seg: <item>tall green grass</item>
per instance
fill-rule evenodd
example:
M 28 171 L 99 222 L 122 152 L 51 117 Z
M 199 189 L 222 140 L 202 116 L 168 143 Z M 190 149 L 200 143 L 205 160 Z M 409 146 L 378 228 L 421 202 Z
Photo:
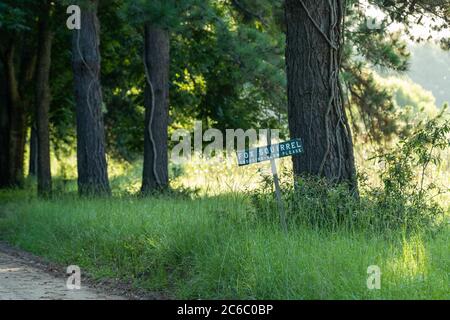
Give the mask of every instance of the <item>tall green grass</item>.
M 0 191 L 0 236 L 3 240 L 64 265 L 76 264 L 97 278 L 118 278 L 150 291 L 159 291 L 176 298 L 317 299 L 450 299 L 449 283 L 450 258 L 449 235 L 448 227 L 436 235 L 404 234 L 385 236 L 381 234 L 359 231 L 336 230 L 332 232 L 296 225 L 285 236 L 277 222 L 262 221 L 254 213 L 254 206 L 248 197 L 234 193 L 191 199 L 183 197 L 165 196 L 146 198 L 129 197 L 89 200 L 67 195 L 49 201 L 39 200 L 28 191 Z M 380 290 L 369 290 L 366 285 L 367 269 L 371 265 L 379 265 L 382 273 Z
M 420 130 L 391 153 L 384 155 L 382 175 L 370 171 L 368 185 L 359 187 L 361 196 L 358 200 L 342 186 L 329 185 L 320 181 L 297 180 L 295 189 L 289 159 L 278 160 L 283 191 L 289 226 L 287 235 L 281 231 L 267 163 L 238 168 L 234 158 L 209 160 L 195 157 L 183 166 L 171 165 L 171 186 L 176 190 L 167 194 L 144 198 L 133 196 L 140 188 L 142 165 L 112 165 L 111 184 L 114 197 L 106 199 L 80 199 L 77 195 L 73 161 L 59 163 L 58 174 L 54 182 L 54 198 L 48 201 L 36 198 L 35 181 L 29 180 L 25 190 L 0 191 L 0 239 L 64 265 L 79 265 L 82 270 L 98 278 L 117 278 L 150 291 L 158 291 L 175 298 L 320 299 L 450 299 L 450 231 L 448 193 L 432 193 L 449 187 L 448 136 L 450 124 L 441 127 L 431 122 L 428 126 Z M 379 266 L 382 273 L 380 290 L 368 290 L 367 285 L 367 268 L 373 265 Z M 435 144 L 442 150 L 434 155 Z

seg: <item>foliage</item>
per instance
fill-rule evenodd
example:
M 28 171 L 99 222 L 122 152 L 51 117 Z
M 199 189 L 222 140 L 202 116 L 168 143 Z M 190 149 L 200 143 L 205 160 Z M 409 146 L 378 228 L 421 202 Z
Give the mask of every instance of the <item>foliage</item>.
M 170 103 L 171 129 L 182 127 L 196 119 L 202 120 L 205 128 L 214 127 L 223 130 L 227 128 L 276 127 L 284 130 L 283 134 L 287 134 L 286 85 L 284 66 L 284 29 L 282 1 L 215 0 L 205 1 L 141 1 L 114 0 L 100 3 L 99 12 L 101 27 L 102 81 L 108 154 L 131 162 L 143 151 L 143 90 L 145 85 L 142 58 L 142 32 L 144 23 L 154 23 L 171 30 L 171 46 Z M 380 142 L 402 134 L 402 123 L 394 109 L 394 96 L 375 81 L 374 67 L 401 73 L 408 69 L 409 53 L 400 34 L 392 34 L 387 27 L 393 21 L 404 21 L 408 30 L 409 13 L 401 16 L 387 16 L 381 28 L 373 30 L 367 27 L 365 8 L 349 0 L 345 30 L 346 45 L 343 51 L 342 78 L 355 133 L 361 137 L 367 130 L 375 141 Z M 63 27 L 66 17 L 65 6 L 73 3 L 55 1 L 52 19 L 55 35 L 55 50 L 52 59 L 51 89 L 52 93 L 51 116 L 51 137 L 56 154 L 63 153 L 62 149 L 74 148 L 75 125 L 71 65 L 71 32 Z M 25 35 L 30 46 L 36 41 L 35 26 L 38 0 L 27 0 L 19 2 L 3 1 L 0 8 L 1 21 L 0 32 L 9 36 L 18 34 L 17 40 Z M 426 5 L 427 12 L 434 8 L 439 16 L 446 8 L 440 2 L 433 6 L 420 0 L 406 11 L 414 15 L 420 11 L 418 5 Z M 382 10 L 389 12 L 404 7 L 387 1 L 372 1 Z
M 397 136 L 388 142 L 394 142 L 399 138 L 405 138 L 409 136 L 411 132 L 420 122 L 433 117 L 437 115 L 439 111 L 436 105 L 436 100 L 431 92 L 427 91 L 419 85 L 406 78 L 395 76 L 383 77 L 373 73 L 367 80 L 372 82 L 371 86 L 375 87 L 378 92 L 379 98 L 372 101 L 379 106 L 386 105 L 386 110 L 382 113 L 369 114 L 358 112 L 359 108 L 355 106 L 350 107 L 355 130 L 357 134 L 357 141 L 362 141 L 366 142 L 372 138 L 377 141 L 387 137 L 386 134 L 395 135 Z M 365 88 L 355 86 L 351 89 L 354 95 L 365 95 L 371 93 Z M 374 133 L 370 135 L 364 134 L 358 123 L 362 123 L 367 130 Z M 378 127 L 383 127 L 384 136 L 375 129 Z M 383 95 L 379 94 L 384 91 Z
M 377 159 L 384 168 L 379 175 L 380 185 L 361 177 L 360 197 L 351 194 L 344 185 L 331 185 L 323 180 L 303 176 L 293 183 L 290 169 L 284 169 L 282 188 L 289 224 L 288 235 L 280 230 L 277 205 L 273 195 L 273 182 L 265 164 L 237 169 L 235 158 L 208 160 L 196 157 L 190 164 L 170 166 L 172 191 L 147 198 L 136 197 L 142 173 L 140 154 L 143 146 L 143 95 L 145 83 L 142 59 L 143 24 L 152 23 L 171 30 L 170 110 L 171 129 L 186 128 L 196 120 L 202 120 L 204 127 L 233 128 L 286 127 L 286 89 L 284 65 L 284 30 L 282 0 L 135 1 L 123 0 L 100 1 L 99 16 L 101 27 L 102 81 L 109 168 L 114 197 L 110 199 L 76 199 L 75 121 L 71 61 L 71 32 L 65 28 L 65 5 L 87 1 L 53 1 L 52 24 L 55 34 L 51 76 L 52 101 L 50 117 L 56 192 L 54 199 L 44 200 L 35 198 L 35 181 L 29 180 L 25 190 L 0 190 L 0 235 L 1 239 L 63 264 L 77 264 L 97 278 L 118 278 L 148 290 L 158 290 L 177 298 L 315 299 L 396 298 L 447 298 L 449 278 L 447 203 L 437 201 L 443 191 L 436 176 L 443 148 L 448 152 L 450 124 L 444 110 L 441 116 L 422 124 L 420 111 L 433 105 L 432 98 L 411 83 L 381 80 L 376 73 L 403 73 L 408 70 L 410 55 L 403 37 L 389 31 L 389 24 L 403 22 L 409 34 L 413 23 L 424 24 L 422 16 L 430 14 L 436 18 L 436 29 L 448 27 L 448 1 L 412 0 L 391 1 L 379 0 L 369 1 L 388 14 L 379 29 L 368 28 L 364 7 L 356 5 L 361 1 L 348 1 L 341 76 L 355 132 L 362 135 L 366 129 L 377 143 L 399 136 L 402 140 L 391 150 L 383 149 Z M 36 47 L 36 24 L 40 0 L 4 1 L 0 2 L 0 55 L 14 42 L 24 57 Z M 378 264 L 383 269 L 383 291 L 368 291 L 365 285 L 367 266 Z M 4 78 L 5 68 L 1 64 L 0 73 Z
M 406 28 L 405 31 L 410 37 L 413 40 L 420 42 L 427 39 L 417 37 L 410 32 L 409 28 L 415 24 L 429 23 L 430 30 L 439 31 L 448 29 L 450 21 L 450 3 L 446 0 L 399 0 L 395 1 L 391 0 L 371 0 L 370 2 L 382 8 L 387 14 L 389 19 L 393 22 L 398 22 L 404 24 Z M 447 39 L 443 38 L 443 43 L 445 43 Z
M 448 253 L 448 231 L 431 237 L 417 235 L 388 237 L 378 235 L 368 230 L 352 233 L 341 230 L 331 233 L 300 226 L 292 227 L 288 235 L 283 234 L 277 222 L 273 224 L 253 219 L 251 214 L 252 206 L 243 194 L 232 194 L 209 198 L 186 199 L 167 197 L 138 198 L 128 197 L 82 201 L 74 196 L 66 195 L 51 201 L 38 200 L 30 191 L 1 191 L 0 196 L 0 236 L 11 243 L 62 265 L 77 264 L 86 273 L 97 279 L 119 279 L 151 294 L 156 292 L 164 297 L 195 299 L 448 299 L 449 264 Z M 367 290 L 367 267 L 378 264 L 382 271 L 382 290 Z
M 450 146 L 450 119 L 444 117 L 445 108 L 440 115 L 421 126 L 409 137 L 401 142 L 393 151 L 381 155 L 379 159 L 384 162 L 386 170 L 382 172 L 381 177 L 384 187 L 381 197 L 377 200 L 381 208 L 386 208 L 393 213 L 393 217 L 400 222 L 406 222 L 416 228 L 434 227 L 435 222 L 444 217 L 443 209 L 432 199 L 441 193 L 449 191 L 448 186 L 444 186 L 444 190 L 434 182 L 425 183 L 425 179 L 431 166 L 437 167 L 442 163 L 441 152 Z
M 0 29 L 3 39 L 6 39 L 7 33 L 14 33 L 20 31 L 29 31 L 32 27 L 29 20 L 27 16 L 35 7 L 36 1 L 30 0 L 21 1 L 19 5 L 14 1 L 5 0 L 0 3 Z
M 290 225 L 306 225 L 317 229 L 334 230 L 368 230 L 379 233 L 396 232 L 400 231 L 407 232 L 434 232 L 446 226 L 445 209 L 433 199 L 438 195 L 449 192 L 447 185 L 444 190 L 434 182 L 425 183 L 425 175 L 430 174 L 441 162 L 442 151 L 449 148 L 450 121 L 442 114 L 421 126 L 408 138 L 400 142 L 393 150 L 377 158 L 384 163 L 385 169 L 380 171 L 381 187 L 367 184 L 366 178 L 362 175 L 360 181 L 361 196 L 357 197 L 349 192 L 345 185 L 335 186 L 324 180 L 313 177 L 298 177 L 294 185 L 287 179 L 282 179 L 282 190 Z M 265 182 L 257 192 L 251 193 L 256 213 L 261 219 L 275 222 L 278 218 L 278 211 L 273 194 L 272 179 L 266 175 Z M 283 175 L 289 177 L 293 174 L 288 170 Z

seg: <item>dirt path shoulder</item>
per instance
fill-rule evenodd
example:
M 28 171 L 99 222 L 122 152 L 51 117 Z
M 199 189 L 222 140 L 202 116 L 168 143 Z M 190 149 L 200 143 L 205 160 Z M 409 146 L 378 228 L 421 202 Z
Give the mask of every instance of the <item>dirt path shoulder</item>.
M 66 268 L 48 262 L 38 257 L 18 249 L 11 247 L 4 243 L 0 243 L 0 300 L 114 300 L 137 299 L 165 299 L 161 296 L 145 294 L 132 289 L 130 285 L 125 284 L 114 281 L 106 281 L 102 282 L 94 281 L 87 276 L 82 275 L 81 280 L 81 289 L 77 290 L 72 290 L 68 289 L 66 284 L 68 277 L 65 273 Z
M 61 276 L 57 276 L 52 272 L 47 272 L 40 268 L 32 267 L 33 262 L 4 251 L 0 249 L 0 300 L 111 300 L 121 300 L 126 298 L 106 293 L 94 288 L 87 287 L 82 285 L 80 290 L 71 290 L 67 288 L 66 283 L 67 279 Z

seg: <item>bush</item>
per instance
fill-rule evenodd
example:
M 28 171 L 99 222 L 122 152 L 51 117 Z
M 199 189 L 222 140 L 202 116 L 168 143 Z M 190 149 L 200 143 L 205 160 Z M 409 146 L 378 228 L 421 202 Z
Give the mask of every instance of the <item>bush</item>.
M 391 220 L 412 229 L 435 229 L 445 223 L 444 210 L 434 199 L 440 194 L 448 192 L 448 186 L 440 187 L 433 181 L 433 177 L 427 178 L 428 172 L 438 167 L 442 161 L 442 152 L 449 147 L 450 121 L 444 117 L 445 107 L 441 114 L 418 128 L 410 137 L 401 141 L 393 151 L 377 156 L 379 161 L 386 168 L 379 174 L 383 185 L 381 189 L 373 188 L 370 192 L 380 212 L 388 212 L 390 216 L 387 220 Z
M 442 150 L 448 148 L 449 142 L 450 123 L 441 115 L 418 128 L 408 139 L 400 141 L 398 145 L 391 151 L 375 157 L 385 166 L 378 175 L 383 184 L 379 187 L 367 185 L 367 180 L 362 174 L 359 179 L 361 197 L 356 197 L 345 184 L 338 185 L 333 184 L 322 178 L 312 177 L 297 177 L 295 183 L 284 178 L 292 176 L 292 172 L 286 172 L 282 175 L 281 184 L 288 224 L 302 224 L 322 229 L 333 230 L 340 228 L 345 228 L 350 230 L 361 229 L 383 233 L 387 231 L 437 231 L 446 223 L 444 209 L 434 200 L 436 196 L 448 191 L 441 188 L 431 181 L 427 183 L 426 178 L 427 172 L 439 165 L 441 161 Z M 274 221 L 278 220 L 278 210 L 273 194 L 273 184 L 270 176 L 266 176 L 262 187 L 251 195 L 257 216 L 261 219 Z

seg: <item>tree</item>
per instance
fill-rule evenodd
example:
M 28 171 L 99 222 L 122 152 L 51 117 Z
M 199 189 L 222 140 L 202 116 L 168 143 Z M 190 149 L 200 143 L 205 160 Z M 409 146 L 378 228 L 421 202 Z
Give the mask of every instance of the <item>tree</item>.
M 22 186 L 24 175 L 24 156 L 26 136 L 26 120 L 27 112 L 30 101 L 28 93 L 34 73 L 36 59 L 35 51 L 32 44 L 34 36 L 33 31 L 33 1 L 25 0 L 19 3 L 12 1 L 1 1 L 0 6 L 0 36 L 2 40 L 0 44 L 0 60 L 3 66 L 3 80 L 5 84 L 5 101 L 0 112 L 0 187 L 13 187 Z
M 49 115 L 50 95 L 49 79 L 51 62 L 51 52 L 53 36 L 50 26 L 50 18 L 51 2 L 48 0 L 44 0 L 42 4 L 42 11 L 39 22 L 38 49 L 38 55 L 36 73 L 36 117 L 37 132 L 38 166 L 37 171 L 38 175 L 38 194 L 42 196 L 47 196 L 51 193 L 52 187 L 50 161 Z
M 9 164 L 9 116 L 8 106 L 6 102 L 7 98 L 6 87 L 6 80 L 4 76 L 3 64 L 0 64 L 0 187 L 4 187 L 8 186 L 8 181 L 9 174 L 8 170 Z
M 174 129 L 182 127 L 186 128 L 196 119 L 202 120 L 205 128 L 213 127 L 222 130 L 229 128 L 279 127 L 279 116 L 283 117 L 283 129 L 286 122 L 286 105 L 284 51 L 284 35 L 279 32 L 271 36 L 256 23 L 242 23 L 240 15 L 230 3 L 219 1 L 124 1 L 114 0 L 99 9 L 99 18 L 102 24 L 102 79 L 103 97 L 108 109 L 105 115 L 106 136 L 108 155 L 131 161 L 144 154 L 144 138 L 149 140 L 148 122 L 145 118 L 145 99 L 149 97 L 145 93 L 148 82 L 144 71 L 142 58 L 143 54 L 145 26 L 152 25 L 168 32 L 170 36 L 169 100 L 170 106 L 169 133 Z M 53 122 L 53 136 L 63 128 Z M 61 113 L 61 103 L 55 103 L 59 108 L 51 113 Z M 54 85 L 52 89 L 56 100 L 59 95 Z M 152 145 L 147 143 L 147 150 L 152 151 Z M 151 176 L 153 165 L 149 164 Z M 147 159 L 153 161 L 151 154 Z
M 374 27 L 367 15 L 367 3 L 355 0 L 347 0 L 345 10 L 345 23 L 342 27 L 345 40 L 342 50 L 341 79 L 343 84 L 345 108 L 348 113 L 354 135 L 363 140 L 379 143 L 385 143 L 402 132 L 395 112 L 394 97 L 376 81 L 376 73 L 390 71 L 398 74 L 408 70 L 410 56 L 404 35 L 409 36 L 412 41 L 423 41 L 427 39 L 415 37 L 414 33 L 409 32 L 414 25 L 431 25 L 430 30 L 440 30 L 448 27 L 450 3 L 445 0 L 432 1 L 426 0 L 406 0 L 396 1 L 374 0 L 369 2 L 385 14 L 384 19 Z M 283 7 L 283 0 L 271 1 L 260 0 L 256 3 L 250 0 L 230 1 L 241 13 L 247 23 L 252 23 L 260 29 L 267 30 L 271 36 L 276 38 L 281 31 L 286 32 L 285 20 L 280 12 Z M 389 26 L 397 22 L 403 25 L 405 31 L 401 33 L 391 31 Z M 441 39 L 443 47 L 446 39 Z M 259 55 L 254 61 L 261 60 Z M 238 23 L 239 28 L 243 23 Z
M 141 192 L 145 193 L 157 189 L 162 189 L 168 187 L 169 182 L 168 173 L 168 127 L 169 105 L 169 80 L 170 46 L 169 31 L 150 23 L 145 26 L 144 41 L 144 61 L 148 83 L 145 92 L 145 105 L 146 109 L 145 122 L 144 155 L 144 162 L 142 186 Z
M 146 194 L 155 190 L 167 188 L 169 184 L 168 171 L 168 144 L 169 88 L 170 42 L 170 28 L 176 19 L 177 5 L 183 2 L 175 0 L 165 1 L 125 1 L 123 7 L 125 15 L 133 18 L 134 25 L 140 30 L 144 29 L 143 36 L 143 42 L 144 52 L 143 57 L 144 73 L 146 81 L 144 95 L 145 115 L 144 138 L 144 159 L 141 192 Z
M 31 125 L 30 131 L 29 154 L 29 171 L 28 173 L 30 177 L 35 177 L 37 176 L 38 164 L 38 144 L 37 127 L 36 122 L 33 118 Z
M 77 128 L 77 155 L 79 195 L 104 195 L 110 194 L 110 189 L 107 170 L 107 165 L 105 152 L 104 129 L 102 106 L 103 106 L 100 79 L 101 58 L 99 48 L 99 23 L 97 13 L 99 0 L 94 0 L 84 5 L 81 15 L 81 29 L 74 31 L 72 43 L 72 63 L 74 76 Z
M 169 0 L 161 0 L 149 2 L 141 0 L 130 2 L 126 1 L 124 8 L 127 15 L 134 17 L 134 22 L 140 29 L 144 24 L 144 35 L 143 39 L 144 53 L 143 61 L 145 72 L 146 82 L 144 103 L 145 107 L 144 156 L 143 174 L 141 192 L 145 194 L 158 189 L 164 189 L 169 186 L 168 165 L 169 84 L 170 46 L 170 30 L 179 23 L 179 16 L 185 8 L 190 5 L 190 1 Z
M 344 101 L 339 77 L 340 73 L 344 11 L 345 7 L 345 1 L 336 0 L 319 2 L 311 0 L 286 0 L 285 6 L 286 24 L 286 57 L 288 88 L 288 112 L 289 126 L 291 137 L 303 139 L 305 152 L 301 155 L 293 157 L 294 171 L 295 175 L 310 174 L 324 177 L 333 182 L 347 182 L 351 188 L 356 189 L 356 173 L 351 132 L 344 108 Z
M 286 111 L 286 103 L 284 49 L 284 37 L 282 33 L 265 26 L 273 19 L 264 16 L 258 9 L 265 2 L 261 0 L 251 6 L 243 1 L 222 2 L 216 1 L 203 2 L 196 11 L 191 8 L 183 26 L 174 36 L 172 55 L 174 61 L 171 68 L 175 91 L 171 90 L 171 116 L 178 123 L 186 122 L 186 115 L 202 121 L 204 128 L 214 127 L 224 132 L 228 128 L 238 128 L 247 129 L 254 128 L 281 127 L 280 118 L 285 119 Z M 256 12 L 248 17 L 250 10 Z M 260 23 L 259 19 L 264 19 L 264 24 Z M 270 5 L 277 5 L 271 1 Z M 255 20 L 249 19 L 256 16 Z

